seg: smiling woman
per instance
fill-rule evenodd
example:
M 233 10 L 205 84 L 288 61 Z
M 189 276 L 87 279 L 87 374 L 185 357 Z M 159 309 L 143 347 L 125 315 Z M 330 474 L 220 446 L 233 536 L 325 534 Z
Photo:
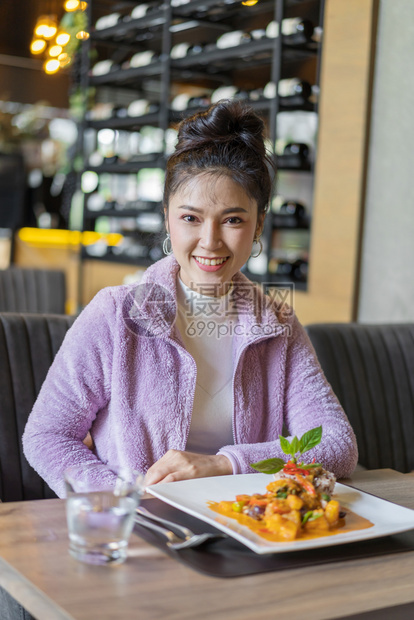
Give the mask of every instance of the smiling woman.
M 180 277 L 191 288 L 199 291 L 203 284 L 217 287 L 215 295 L 221 295 L 227 291 L 234 276 L 248 260 L 254 240 L 259 240 L 270 198 L 272 183 L 269 171 L 274 165 L 267 155 L 263 139 L 264 122 L 247 107 L 238 102 L 230 103 L 221 101 L 206 112 L 196 114 L 182 122 L 179 128 L 177 149 L 168 162 L 164 195 L 164 206 L 167 230 L 171 238 L 174 254 L 181 266 Z
M 150 266 L 140 284 L 102 289 L 76 320 L 55 359 L 28 422 L 24 436 L 24 450 L 29 461 L 59 495 L 64 495 L 63 472 L 67 466 L 87 462 L 124 466 L 146 472 L 148 484 L 208 476 L 254 472 L 250 464 L 269 458 L 283 457 L 279 436 L 284 426 L 290 435 L 302 435 L 313 427 L 323 426 L 323 440 L 309 452 L 309 457 L 341 477 L 350 475 L 357 461 L 356 439 L 345 415 L 322 372 L 308 338 L 292 308 L 268 296 L 240 272 L 260 234 L 271 195 L 271 174 L 263 138 L 264 124 L 252 109 L 238 102 L 223 101 L 181 122 L 176 149 L 167 163 L 164 197 L 164 208 L 167 237 L 163 245 L 168 257 Z M 89 431 L 94 441 L 92 451 L 82 442 Z
M 212 173 L 204 173 L 194 177 L 184 186 L 179 188 L 171 198 L 166 213 L 166 228 L 170 234 L 173 252 L 180 265 L 180 278 L 190 289 L 201 292 L 206 285 L 215 289 L 217 295 L 225 294 L 229 288 L 233 277 L 247 261 L 250 255 L 254 237 L 260 236 L 264 216 L 258 216 L 258 207 L 256 201 L 248 195 L 240 185 L 227 175 L 217 176 Z

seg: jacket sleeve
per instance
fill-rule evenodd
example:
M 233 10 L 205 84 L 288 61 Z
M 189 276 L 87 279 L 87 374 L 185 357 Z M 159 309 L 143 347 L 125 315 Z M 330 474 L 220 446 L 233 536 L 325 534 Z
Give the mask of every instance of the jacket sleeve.
M 318 361 L 315 352 L 307 334 L 295 316 L 293 319 L 291 336 L 287 338 L 287 347 L 285 373 L 285 386 L 283 412 L 283 421 L 288 434 L 288 439 L 292 440 L 295 435 L 299 438 L 307 431 L 322 424 L 323 431 L 321 443 L 306 454 L 306 461 L 310 462 L 313 458 L 324 465 L 327 470 L 331 471 L 339 478 L 348 477 L 355 468 L 358 458 L 356 438 L 344 411 L 326 379 Z M 224 447 L 218 452 L 230 458 L 234 473 L 254 473 L 251 464 L 260 460 L 276 457 L 287 459 L 280 446 L 280 440 L 276 438 L 272 441 L 256 444 L 244 444 Z
M 23 450 L 28 461 L 37 472 L 60 497 L 65 497 L 64 472 L 67 467 L 82 463 L 101 463 L 97 457 L 82 443 L 97 414 L 109 401 L 110 395 L 113 337 L 111 326 L 114 322 L 114 303 L 109 289 L 101 290 L 79 316 L 67 333 L 42 386 L 27 423 L 23 437 Z

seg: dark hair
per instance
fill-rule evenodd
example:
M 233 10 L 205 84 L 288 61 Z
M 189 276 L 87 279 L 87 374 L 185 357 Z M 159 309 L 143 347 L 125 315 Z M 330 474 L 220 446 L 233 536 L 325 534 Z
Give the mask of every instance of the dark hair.
M 205 111 L 197 113 L 181 121 L 178 127 L 178 141 L 174 152 L 168 159 L 165 178 L 164 195 L 164 208 L 168 209 L 169 199 L 189 177 L 204 173 L 225 174 L 241 185 L 250 197 L 257 201 L 259 215 L 267 211 L 272 191 L 271 169 L 275 170 L 274 164 L 267 152 L 264 141 L 264 123 L 252 108 L 238 101 L 224 100 L 213 105 Z

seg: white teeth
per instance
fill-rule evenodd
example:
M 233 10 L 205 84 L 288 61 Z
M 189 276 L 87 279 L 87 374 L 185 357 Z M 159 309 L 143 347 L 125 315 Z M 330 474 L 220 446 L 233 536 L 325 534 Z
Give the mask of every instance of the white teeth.
M 214 259 L 206 259 L 199 257 L 195 257 L 197 261 L 201 264 L 209 266 L 213 266 L 220 265 L 227 260 L 227 257 Z

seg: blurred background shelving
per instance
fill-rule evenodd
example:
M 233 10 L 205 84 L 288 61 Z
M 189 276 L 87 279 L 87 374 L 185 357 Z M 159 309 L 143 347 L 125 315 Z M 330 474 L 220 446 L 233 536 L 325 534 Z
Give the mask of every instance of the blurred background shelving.
M 160 197 L 153 202 L 154 215 L 161 212 L 162 173 L 166 160 L 174 145 L 176 124 L 184 117 L 222 98 L 236 98 L 247 102 L 264 118 L 269 151 L 273 153 L 279 171 L 277 186 L 263 234 L 264 253 L 260 258 L 248 262 L 244 269 L 250 278 L 265 283 L 294 283 L 298 289 L 306 289 L 313 193 L 313 174 L 315 165 L 320 62 L 324 7 L 323 0 L 284 1 L 272 0 L 244 4 L 238 0 L 222 2 L 176 1 L 165 3 L 153 1 L 147 4 L 107 3 L 107 13 L 103 12 L 101 2 L 91 2 L 91 51 L 84 71 L 94 92 L 93 105 L 86 112 L 84 122 L 83 156 L 86 170 L 97 175 L 92 191 L 85 191 L 84 230 L 94 229 L 125 233 L 129 239 L 115 259 L 148 263 L 161 257 L 162 219 L 157 232 L 155 219 L 151 222 L 147 237 L 139 224 L 139 206 L 135 236 L 131 226 L 134 214 L 122 201 L 140 202 L 139 188 L 134 195 L 132 174 L 150 168 L 159 169 Z M 82 258 L 114 260 L 116 248 L 108 246 L 107 254 L 92 247 L 83 248 Z M 279 211 L 287 203 L 297 203 L 304 212 L 300 221 Z M 93 216 L 87 206 L 91 195 L 95 205 Z M 105 208 L 108 201 L 117 203 L 117 211 Z M 121 224 L 126 219 L 128 231 Z

